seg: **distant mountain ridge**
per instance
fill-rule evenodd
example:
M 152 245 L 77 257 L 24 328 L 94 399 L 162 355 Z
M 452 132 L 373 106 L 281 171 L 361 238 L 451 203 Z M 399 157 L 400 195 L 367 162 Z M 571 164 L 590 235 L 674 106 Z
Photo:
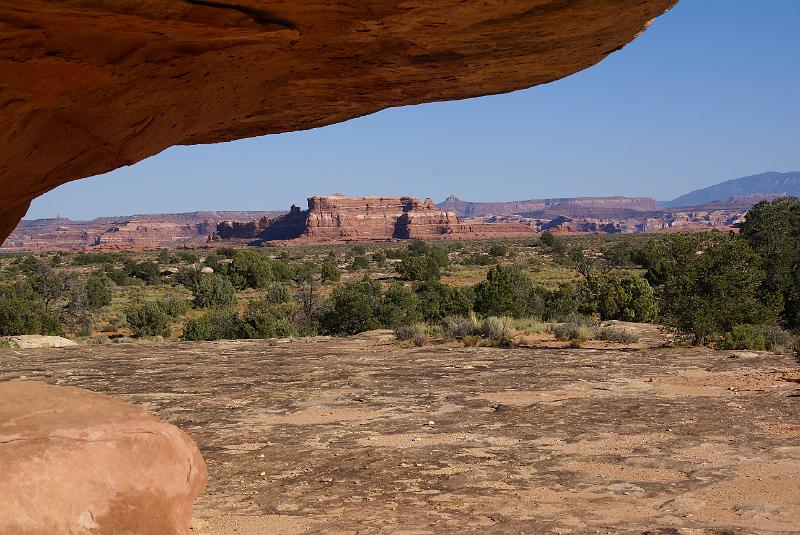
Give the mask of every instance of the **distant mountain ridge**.
M 695 206 L 716 203 L 724 203 L 733 198 L 743 198 L 756 195 L 771 195 L 784 194 L 792 196 L 800 196 L 800 171 L 782 173 L 778 172 L 769 172 L 728 180 L 715 185 L 693 191 L 661 204 L 667 208 Z
M 552 214 L 575 217 L 590 217 L 597 212 L 642 211 L 660 211 L 661 207 L 654 198 L 644 197 L 625 197 L 621 196 L 599 197 L 549 198 L 502 202 L 475 202 L 462 200 L 452 194 L 444 201 L 436 205 L 441 209 L 454 212 L 460 217 L 473 217 L 491 215 L 523 215 L 540 217 Z

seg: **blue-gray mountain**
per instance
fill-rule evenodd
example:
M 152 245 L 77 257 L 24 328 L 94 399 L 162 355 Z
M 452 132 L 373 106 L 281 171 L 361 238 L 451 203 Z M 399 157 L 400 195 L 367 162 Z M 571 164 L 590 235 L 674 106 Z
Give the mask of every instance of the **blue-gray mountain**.
M 768 172 L 730 180 L 705 188 L 696 190 L 661 204 L 669 208 L 694 206 L 717 202 L 725 203 L 733 197 L 740 197 L 761 194 L 778 194 L 783 193 L 793 196 L 800 196 L 800 171 L 782 173 L 778 172 Z

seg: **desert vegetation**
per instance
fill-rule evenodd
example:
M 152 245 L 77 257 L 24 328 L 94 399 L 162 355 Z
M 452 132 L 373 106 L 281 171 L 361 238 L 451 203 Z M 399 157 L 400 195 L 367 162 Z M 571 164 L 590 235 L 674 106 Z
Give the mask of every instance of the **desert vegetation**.
M 590 339 L 622 344 L 636 344 L 637 334 L 607 321 L 658 323 L 685 335 L 688 342 L 732 349 L 791 351 L 796 348 L 800 319 L 800 202 L 794 197 L 756 204 L 736 235 L 717 232 L 604 236 L 560 236 L 546 232 L 535 239 L 311 245 L 249 249 L 221 248 L 202 250 L 8 254 L 0 258 L 0 335 L 59 334 L 87 342 L 163 339 L 204 340 L 354 334 L 373 329 L 393 329 L 400 343 L 460 342 L 466 345 L 510 345 L 553 339 L 576 347 Z

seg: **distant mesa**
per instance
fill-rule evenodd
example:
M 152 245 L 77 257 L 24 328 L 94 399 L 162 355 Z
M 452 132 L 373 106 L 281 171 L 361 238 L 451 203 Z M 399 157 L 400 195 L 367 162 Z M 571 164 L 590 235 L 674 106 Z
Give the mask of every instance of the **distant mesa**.
M 308 210 L 303 210 L 293 205 L 288 213 L 275 218 L 263 218 L 256 222 L 244 223 L 230 221 L 219 223 L 213 239 L 256 240 L 260 242 L 291 240 L 316 241 L 340 241 L 363 240 L 382 241 L 394 239 L 466 239 L 484 237 L 521 237 L 534 235 L 537 231 L 529 224 L 521 222 L 464 222 L 453 212 L 440 209 L 429 197 L 422 202 L 413 197 L 346 197 L 340 194 L 328 196 L 316 196 L 308 198 Z
M 618 196 L 602 197 L 552 198 L 504 202 L 476 202 L 464 201 L 452 194 L 443 202 L 438 204 L 438 208 L 455 212 L 459 217 L 469 217 L 502 214 L 508 214 L 527 215 L 531 217 L 543 217 L 549 213 L 558 216 L 585 217 L 601 216 L 605 213 L 618 214 L 622 211 L 659 211 L 663 209 L 654 198 L 644 197 L 635 198 Z

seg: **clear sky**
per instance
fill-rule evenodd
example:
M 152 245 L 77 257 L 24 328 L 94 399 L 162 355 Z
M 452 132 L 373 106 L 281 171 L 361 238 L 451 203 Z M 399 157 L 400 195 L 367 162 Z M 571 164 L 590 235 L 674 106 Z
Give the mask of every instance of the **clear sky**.
M 286 209 L 292 202 L 304 206 L 307 196 L 340 192 L 350 195 L 411 195 L 441 200 L 452 192 L 467 200 L 497 200 L 594 195 L 653 196 L 663 201 L 722 180 L 764 172 L 800 170 L 800 0 L 683 0 L 634 42 L 592 68 L 553 83 L 506 95 L 398 108 L 322 129 L 248 139 L 222 144 L 172 148 L 133 166 L 65 185 L 35 200 L 26 218 L 62 216 L 81 220 L 98 216 L 207 210 L 255 210 Z

